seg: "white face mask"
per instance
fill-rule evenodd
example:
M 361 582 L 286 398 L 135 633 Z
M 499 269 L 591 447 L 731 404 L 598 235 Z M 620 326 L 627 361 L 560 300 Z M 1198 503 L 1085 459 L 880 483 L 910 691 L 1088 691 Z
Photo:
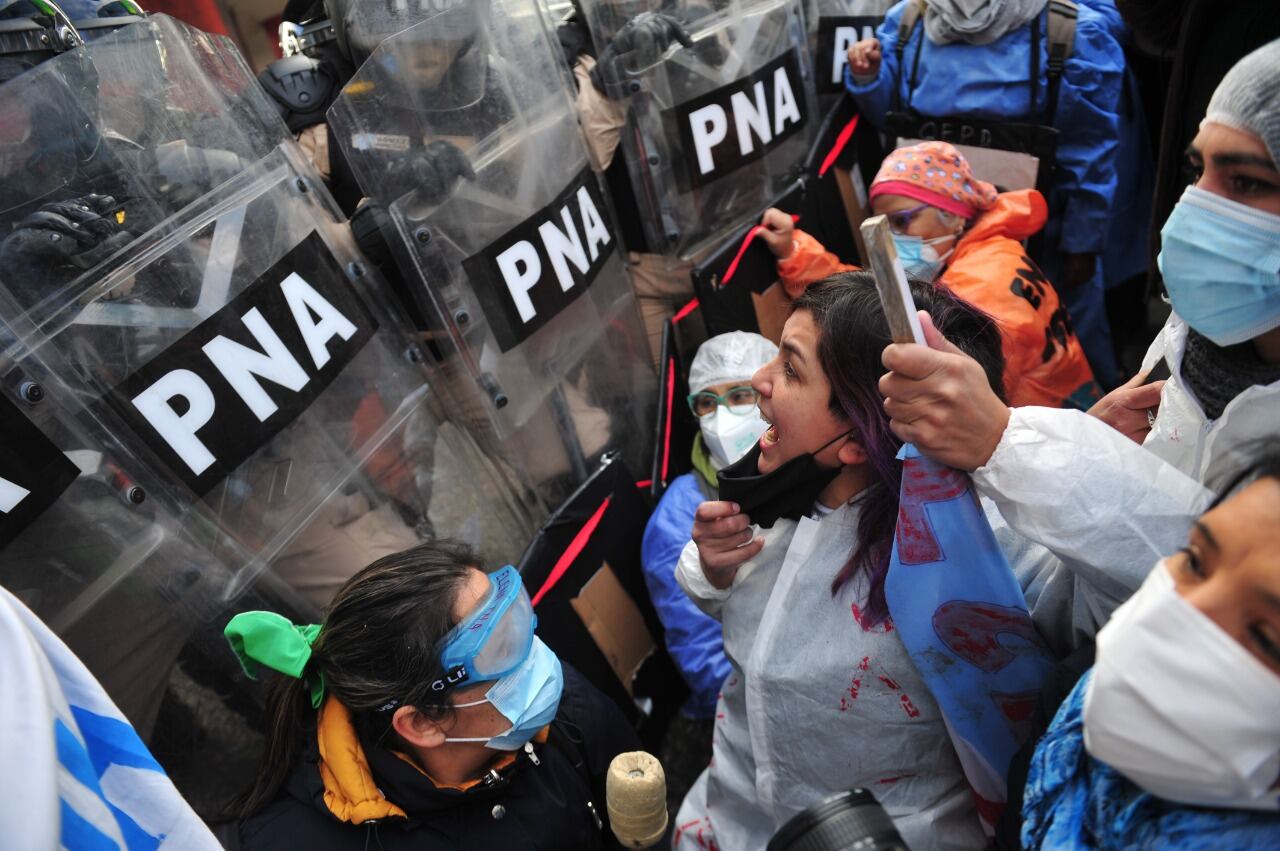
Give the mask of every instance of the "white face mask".
M 1178 594 L 1166 563 L 1162 560 L 1132 598 L 1119 608 L 1097 636 L 1097 659 L 1084 706 L 1084 738 L 1087 751 L 1157 797 L 1193 805 L 1264 810 L 1280 810 L 1280 792 L 1273 788 L 1280 773 L 1280 678 L 1221 628 Z
M 700 428 L 714 467 L 718 471 L 742 458 L 769 427 L 760 417 L 758 409 L 744 415 L 738 415 L 731 412 L 723 405 L 718 405 L 715 414 L 700 421 Z

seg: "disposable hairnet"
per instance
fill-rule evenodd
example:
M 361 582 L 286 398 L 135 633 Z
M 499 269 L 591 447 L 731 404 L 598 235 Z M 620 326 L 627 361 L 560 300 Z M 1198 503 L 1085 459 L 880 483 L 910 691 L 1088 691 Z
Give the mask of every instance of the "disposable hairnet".
M 1257 135 L 1263 142 L 1273 162 L 1280 166 L 1280 38 L 1259 48 L 1236 63 L 1219 84 L 1212 97 L 1204 120 L 1222 124 Z
M 713 385 L 734 381 L 747 381 L 761 367 L 771 360 L 778 352 L 778 347 L 761 335 L 749 332 L 734 331 L 710 338 L 700 346 L 690 367 L 689 386 L 691 392 L 699 392 Z

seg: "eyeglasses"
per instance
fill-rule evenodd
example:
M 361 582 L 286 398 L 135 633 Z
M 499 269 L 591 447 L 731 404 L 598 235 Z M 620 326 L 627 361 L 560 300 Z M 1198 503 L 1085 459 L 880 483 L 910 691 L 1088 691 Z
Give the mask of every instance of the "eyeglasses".
M 885 214 L 892 231 L 899 234 L 904 234 L 911 224 L 915 217 L 925 210 L 932 206 L 926 203 L 915 207 Z
M 690 394 L 687 399 L 690 408 L 694 415 L 700 418 L 705 418 L 714 415 L 718 406 L 723 405 L 734 415 L 746 416 L 756 409 L 759 394 L 750 386 L 736 386 L 731 388 L 722 396 L 706 391 Z

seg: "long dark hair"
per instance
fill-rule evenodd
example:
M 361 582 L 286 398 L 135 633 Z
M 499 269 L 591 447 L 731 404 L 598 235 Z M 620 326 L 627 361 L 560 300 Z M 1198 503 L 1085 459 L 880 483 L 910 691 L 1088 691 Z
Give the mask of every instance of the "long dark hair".
M 454 610 L 459 591 L 467 583 L 469 569 L 481 567 L 475 552 L 462 543 L 439 539 L 377 560 L 350 578 L 334 596 L 312 650 L 306 672 L 323 674 L 327 694 L 336 697 L 350 712 L 358 734 L 365 741 L 400 740 L 391 727 L 393 711 L 378 711 L 390 702 L 412 706 L 429 717 L 443 718 L 449 710 L 439 708 L 440 698 L 429 691 L 429 684 L 444 675 L 437 651 L 439 641 L 456 623 Z M 270 735 L 251 789 L 229 806 L 232 816 L 243 821 L 275 800 L 315 728 L 316 715 L 304 680 L 280 676 L 272 685 L 269 701 Z
M 883 622 L 889 614 L 883 587 L 897 519 L 902 466 L 896 457 L 902 443 L 891 430 L 877 383 L 885 371 L 880 359 L 891 338 L 872 274 L 865 272 L 842 272 L 811 285 L 792 305 L 792 312 L 808 311 L 819 331 L 818 358 L 832 389 L 829 408 L 852 424 L 852 434 L 864 448 L 874 482 L 857 497 L 862 503 L 854 552 L 832 581 L 833 596 L 859 572 L 865 573 L 870 583 L 865 609 L 870 627 Z M 917 307 L 929 312 L 938 330 L 981 364 L 994 390 L 1003 398 L 1002 374 L 1004 365 L 999 331 L 991 318 L 942 287 L 913 280 L 910 287 Z

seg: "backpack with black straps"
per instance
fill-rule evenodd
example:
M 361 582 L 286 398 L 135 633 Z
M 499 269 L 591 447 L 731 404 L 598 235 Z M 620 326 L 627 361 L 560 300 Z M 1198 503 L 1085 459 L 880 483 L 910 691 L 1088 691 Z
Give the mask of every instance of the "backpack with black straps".
M 886 115 L 884 132 L 901 140 L 944 141 L 959 145 L 998 150 L 1037 158 L 1034 186 L 1047 196 L 1051 183 L 1058 136 L 1054 125 L 1066 61 L 1073 51 L 1079 6 L 1071 0 L 1049 0 L 1047 20 L 1047 100 L 1038 122 L 980 119 L 963 116 L 923 116 L 911 108 L 911 97 L 915 91 L 924 39 L 916 50 L 910 69 L 906 105 L 902 103 L 900 80 L 893 80 L 893 108 Z M 907 42 L 927 11 L 927 0 L 909 0 L 899 22 L 895 52 L 901 74 L 907 71 L 903 64 Z M 1041 19 L 1037 16 L 1031 20 L 1031 45 L 1029 67 L 1030 103 L 1033 111 L 1039 99 L 1041 54 L 1039 50 Z M 993 181 L 1002 189 L 1025 188 L 1017 185 L 1000 186 L 1000 181 Z

